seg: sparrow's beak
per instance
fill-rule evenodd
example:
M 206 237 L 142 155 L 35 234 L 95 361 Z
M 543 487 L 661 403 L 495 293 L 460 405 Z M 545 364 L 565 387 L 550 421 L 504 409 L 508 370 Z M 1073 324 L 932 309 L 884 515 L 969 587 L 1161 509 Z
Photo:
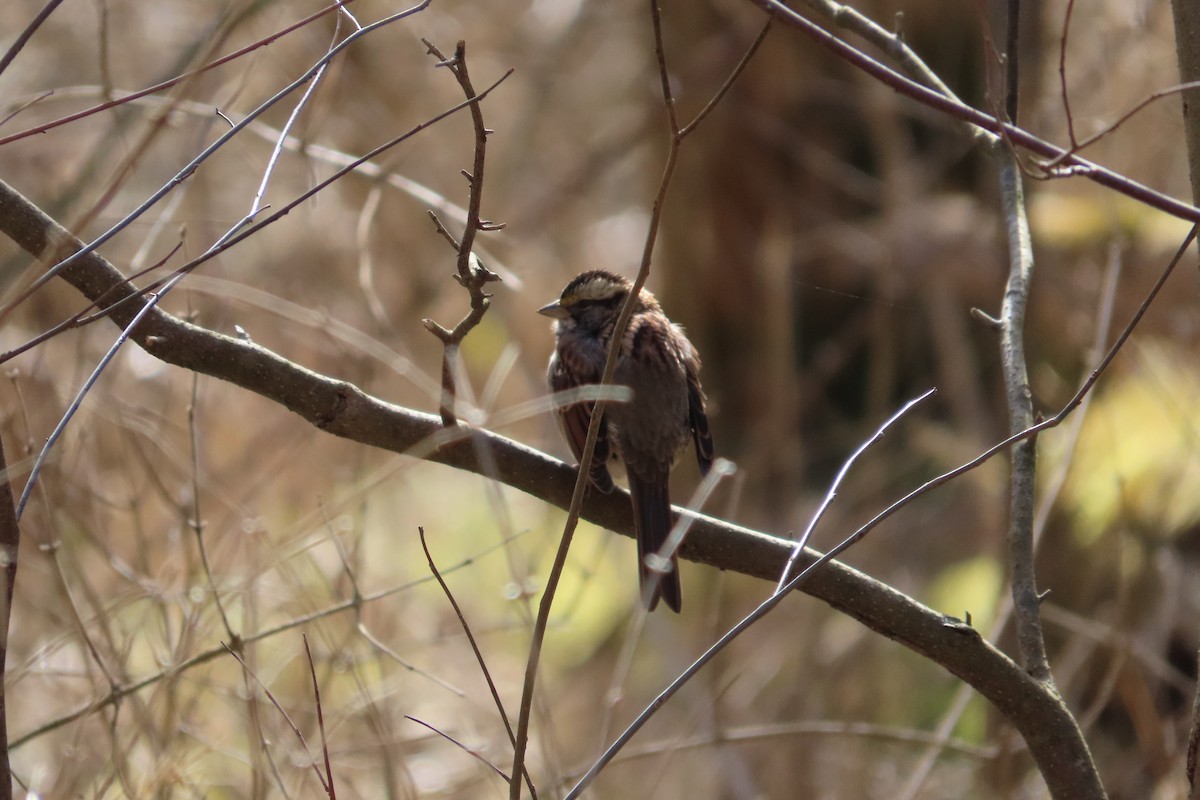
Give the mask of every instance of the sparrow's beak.
M 538 309 L 538 313 L 556 319 L 564 319 L 569 315 L 569 311 L 556 300 Z

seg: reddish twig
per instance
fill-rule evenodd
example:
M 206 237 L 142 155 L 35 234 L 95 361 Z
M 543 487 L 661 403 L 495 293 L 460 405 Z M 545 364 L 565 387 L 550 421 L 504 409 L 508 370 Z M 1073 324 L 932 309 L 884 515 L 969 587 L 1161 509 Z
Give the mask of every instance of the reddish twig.
M 941 92 L 910 79 L 872 58 L 776 0 L 752 0 L 766 11 L 807 36 L 836 55 L 899 93 L 930 107 L 992 134 L 1002 134 L 1016 145 L 1047 160 L 1047 177 L 1081 176 L 1170 215 L 1195 223 L 1200 223 L 1200 208 L 1169 196 L 1046 141 L 1015 125 L 1007 123 Z M 1052 166 L 1060 163 L 1066 166 L 1058 168 Z
M 13 593 L 17 572 L 20 532 L 12 491 L 11 481 L 2 441 L 0 441 L 0 552 L 3 556 L 3 568 L 0 574 L 3 585 L 0 589 L 0 668 L 0 679 L 7 675 L 7 653 Z M 7 720 L 8 685 L 0 681 L 0 800 L 12 800 L 12 777 L 9 759 L 9 742 Z
M 302 634 L 302 638 L 313 684 L 314 701 L 317 714 L 318 726 L 321 735 L 322 749 L 327 782 L 325 786 L 330 800 L 336 800 L 336 794 L 332 771 L 327 738 L 325 728 L 318 680 L 315 670 L 315 666 L 310 647 L 306 634 Z
M 45 6 L 16 38 L 11 46 L 0 59 L 0 75 L 4 72 L 32 37 L 36 31 L 49 17 L 57 8 L 63 0 L 47 0 Z

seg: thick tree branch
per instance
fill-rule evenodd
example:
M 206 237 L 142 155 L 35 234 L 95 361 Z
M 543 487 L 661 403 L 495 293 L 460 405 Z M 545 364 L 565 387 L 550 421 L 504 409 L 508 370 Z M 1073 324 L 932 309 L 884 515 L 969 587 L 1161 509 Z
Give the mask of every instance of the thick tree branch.
M 322 376 L 260 346 L 193 325 L 155 307 L 135 329 L 132 338 L 149 353 L 166 362 L 232 383 L 276 402 L 325 431 L 350 440 L 489 476 L 563 509 L 570 504 L 576 469 L 523 445 L 484 430 L 445 429 L 437 416 L 411 411 L 369 396 L 351 384 Z M 1062 700 L 967 626 L 930 609 L 886 585 L 834 561 L 816 572 L 803 586 L 803 591 L 935 662 L 976 688 L 1021 732 L 1056 798 L 1093 797 L 1086 768 L 1061 732 L 1075 724 Z M 679 554 L 686 559 L 757 577 L 772 585 L 789 560 L 791 542 L 699 515 Z M 8 185 L 0 181 L 0 230 L 30 254 L 53 263 L 64 253 L 80 249 L 81 243 Z M 137 293 L 114 266 L 93 252 L 69 264 L 60 277 L 105 308 Z M 631 506 L 625 492 L 605 496 L 589 492 L 581 514 L 589 521 L 626 536 L 632 536 Z M 112 311 L 114 324 L 125 327 L 140 309 L 143 301 L 136 298 Z M 817 555 L 808 549 L 796 560 L 799 569 L 811 563 Z

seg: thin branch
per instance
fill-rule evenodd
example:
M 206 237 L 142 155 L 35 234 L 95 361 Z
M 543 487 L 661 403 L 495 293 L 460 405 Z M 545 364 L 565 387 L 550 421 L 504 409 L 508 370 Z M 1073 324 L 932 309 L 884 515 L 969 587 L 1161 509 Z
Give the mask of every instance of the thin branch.
M 705 120 L 710 113 L 715 109 L 747 67 L 772 28 L 773 19 L 769 17 L 757 36 L 748 48 L 722 85 L 704 107 L 697 114 L 694 119 L 679 131 L 679 137 L 686 137 Z
M 270 44 L 355 0 L 340 0 L 276 32 L 234 52 L 172 78 L 141 90 L 136 91 L 63 117 L 5 137 L 0 138 L 0 146 L 41 133 L 149 95 L 156 94 Z M 48 6 L 56 5 L 62 0 L 51 0 Z
M 992 134 L 1001 134 L 1016 145 L 1047 160 L 1048 164 L 1063 163 L 1066 167 L 1048 170 L 1045 177 L 1081 176 L 1172 216 L 1200 224 L 1200 208 L 1171 197 L 1041 139 L 1025 130 L 963 103 L 951 95 L 930 88 L 895 71 L 838 38 L 777 0 L 751 0 L 756 4 L 838 56 L 895 91 L 923 104 Z M 839 4 L 827 3 L 839 9 L 847 9 Z
M 204 536 L 204 524 L 200 502 L 200 485 L 199 436 L 196 413 L 199 396 L 199 374 L 193 373 L 191 383 L 191 395 L 187 410 L 187 419 L 189 432 L 192 504 L 188 521 L 196 540 L 203 570 L 217 610 L 230 642 L 230 647 L 241 652 L 241 637 L 234 632 L 213 575 Z
M 719 736 L 701 734 L 682 739 L 673 739 L 666 743 L 653 743 L 638 747 L 627 747 L 616 764 L 686 750 L 704 750 L 734 743 L 768 742 L 799 738 L 859 738 L 878 741 L 882 743 L 918 746 L 935 742 L 936 737 L 923 730 L 860 722 L 805 720 L 806 721 L 741 726 L 722 730 Z M 999 746 L 974 744 L 960 739 L 947 741 L 944 746 L 950 753 L 985 762 L 994 760 L 1001 753 Z
M 872 445 L 883 438 L 888 428 L 918 404 L 936 393 L 936 389 L 931 388 L 923 394 L 909 401 L 883 423 L 874 434 L 861 444 L 844 463 L 830 485 L 821 503 L 811 519 L 803 534 L 796 541 L 791 554 L 776 586 L 776 592 L 781 592 L 788 581 L 796 560 L 807 546 L 812 534 L 837 494 L 839 488 L 855 461 Z
M 1059 57 L 1058 68 L 1060 87 L 1060 91 L 1070 144 L 1070 151 L 1075 152 L 1080 148 L 1076 138 L 1073 115 L 1071 111 L 1066 73 L 1066 56 L 1070 25 L 1073 16 L 1074 0 L 1068 0 L 1065 13 L 1059 44 Z
M 35 462 L 16 508 L 17 517 L 20 519 L 41 471 L 45 464 L 51 450 L 81 405 L 88 392 L 123 345 L 130 337 L 134 328 L 156 307 L 162 294 L 151 293 L 133 318 L 120 334 L 86 380 L 44 444 Z M 170 289 L 174 282 L 163 288 Z
M 0 59 L 0 76 L 7 69 L 34 34 L 56 9 L 61 4 L 62 0 L 47 0 L 47 2 L 35 17 L 16 38 L 13 43 Z
M 1074 145 L 1069 151 L 1065 151 L 1062 156 L 1047 161 L 1041 165 L 1043 169 L 1053 169 L 1059 167 L 1068 156 L 1086 149 L 1100 140 L 1114 133 L 1133 117 L 1152 104 L 1161 99 L 1178 94 L 1182 94 L 1200 88 L 1200 81 L 1192 81 L 1171 86 L 1151 93 L 1135 104 L 1122 114 L 1113 122 Z
M 30 350 L 40 344 L 68 330 L 79 329 L 109 316 L 121 304 L 137 299 L 137 295 L 131 295 L 95 313 L 88 313 L 104 303 L 105 296 L 92 300 L 80 310 L 66 319 L 9 351 L 0 354 L 0 365 Z M 159 268 L 182 248 L 181 241 L 162 260 L 151 266 L 131 274 L 127 281 L 131 282 Z
M 245 671 L 259 686 L 290 727 L 300 743 L 308 758 L 310 764 L 317 776 L 323 788 L 328 795 L 332 788 L 327 782 L 301 731 L 287 712 L 274 696 L 270 690 L 246 663 L 239 654 L 226 645 L 224 650 L 235 658 Z
M 1020 14 L 1021 0 L 1008 0 L 1007 9 L 1007 23 L 1005 56 L 1006 76 L 1006 100 L 1005 105 L 1007 121 L 1013 124 L 1018 124 L 1019 97 L 1020 31 Z
M 325 786 L 330 800 L 336 800 L 336 793 L 331 764 L 320 695 L 319 682 L 316 674 L 314 661 L 306 633 L 302 635 L 306 657 L 310 670 L 314 695 L 314 701 L 317 714 L 318 726 L 321 737 L 322 749 L 326 780 Z
M 419 539 L 431 573 L 441 588 L 451 605 L 467 638 L 474 655 L 486 682 L 511 743 L 515 746 L 516 739 L 509 718 L 481 651 L 462 610 L 437 567 L 429 550 L 423 527 L 418 527 Z M 537 800 L 536 788 L 526 768 L 523 775 L 532 797 Z
M 513 783 L 508 775 L 495 764 L 489 761 L 477 751 L 467 746 L 461 742 L 430 724 L 405 713 L 405 718 L 424 727 L 453 744 L 466 753 L 487 766 L 507 783 Z
M 12 776 L 9 758 L 9 746 L 7 716 L 9 684 L 1 679 L 7 676 L 7 658 L 13 591 L 17 574 L 20 537 L 20 532 L 3 443 L 0 439 L 0 580 L 4 580 L 0 592 L 0 674 L 0 800 L 12 800 Z

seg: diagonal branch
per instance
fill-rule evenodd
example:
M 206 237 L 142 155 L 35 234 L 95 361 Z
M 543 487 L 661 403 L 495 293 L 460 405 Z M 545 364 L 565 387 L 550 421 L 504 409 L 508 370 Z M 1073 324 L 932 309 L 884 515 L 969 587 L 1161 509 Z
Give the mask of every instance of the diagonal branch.
M 964 103 L 952 96 L 906 77 L 840 39 L 818 25 L 777 0 L 751 0 L 782 22 L 806 35 L 820 45 L 900 94 L 992 134 L 1000 134 L 1015 145 L 1047 160 L 1046 177 L 1064 177 L 1078 175 L 1172 216 L 1200 224 L 1200 208 L 1174 198 L 1044 140 L 1025 130 Z M 838 9 L 847 8 L 834 3 L 823 3 Z

